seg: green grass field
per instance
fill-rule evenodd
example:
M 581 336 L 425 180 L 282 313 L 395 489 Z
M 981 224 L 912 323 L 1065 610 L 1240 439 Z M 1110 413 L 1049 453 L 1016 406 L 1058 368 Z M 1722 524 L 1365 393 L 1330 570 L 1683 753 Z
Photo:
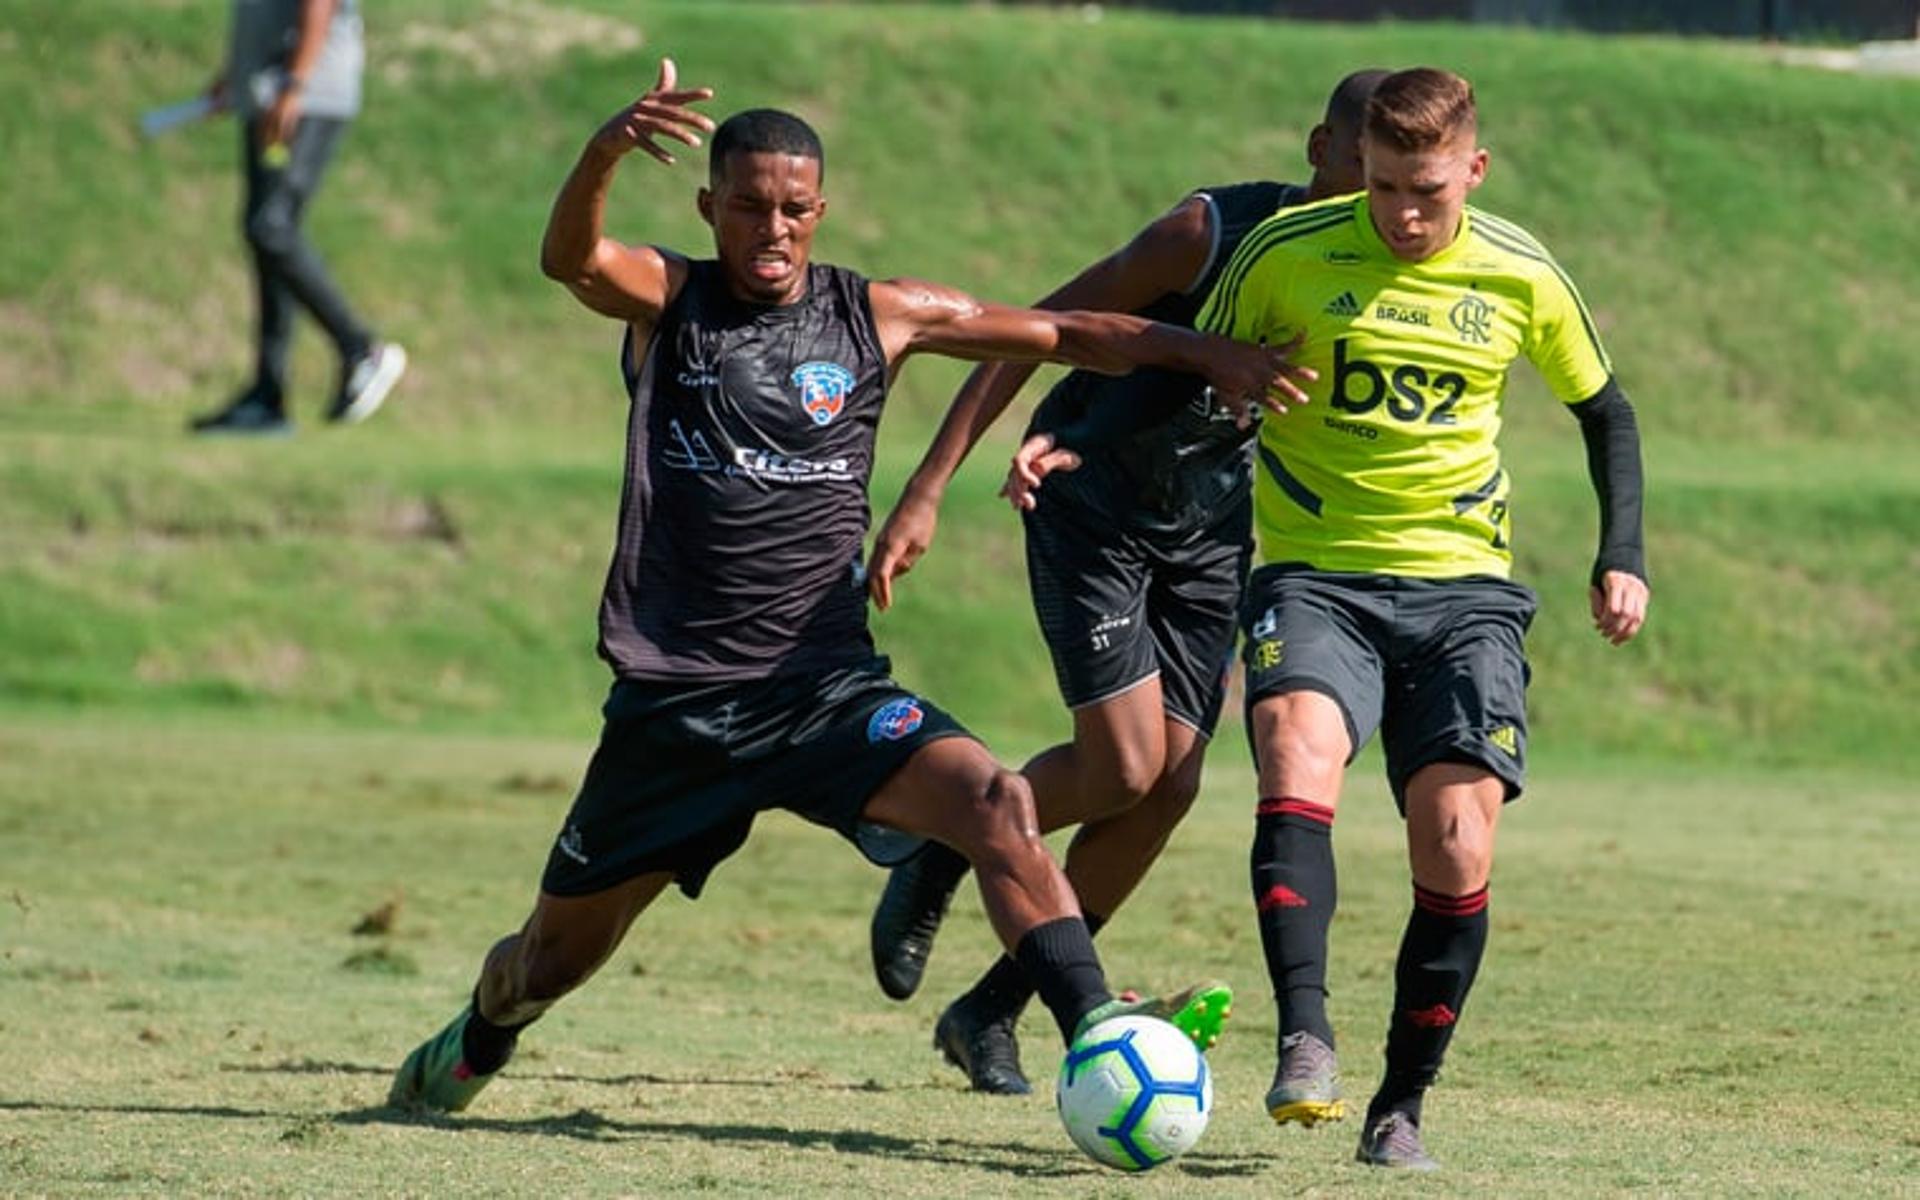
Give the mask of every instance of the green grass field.
M 191 442 L 180 428 L 242 382 L 251 300 L 237 231 L 234 130 L 214 124 L 143 145 L 134 116 L 199 88 L 222 52 L 224 5 L 179 0 L 0 0 L 0 1063 L 0 1194 L 879 1193 L 926 1196 L 1317 1193 L 1854 1195 L 1920 1193 L 1920 1095 L 1907 1042 L 1920 982 L 1920 792 L 1920 470 L 1909 383 L 1920 376 L 1918 82 L 1781 67 L 1754 46 L 1403 24 L 1357 27 L 953 6 L 398 0 L 371 6 L 371 98 L 314 213 L 311 230 L 349 291 L 414 351 L 415 367 L 387 412 L 352 432 L 320 427 L 332 369 L 309 330 L 296 358 L 298 437 L 275 445 Z M 535 254 L 553 189 L 592 126 L 652 80 L 659 53 L 721 92 L 716 109 L 787 105 L 821 126 L 830 154 L 821 256 L 878 274 L 919 273 L 1005 300 L 1037 296 L 1198 184 L 1303 173 L 1299 147 L 1330 83 L 1352 67 L 1440 62 L 1476 80 L 1495 169 L 1479 200 L 1539 233 L 1581 283 L 1646 428 L 1655 613 L 1644 638 L 1622 652 L 1602 646 L 1584 616 L 1594 510 L 1578 436 L 1527 371 L 1515 378 L 1505 442 L 1517 481 L 1518 573 L 1544 597 L 1531 641 L 1536 781 L 1504 829 L 1490 957 L 1428 1122 L 1448 1175 L 1412 1186 L 1350 1165 L 1354 1126 L 1280 1134 L 1262 1116 L 1273 1022 L 1244 884 L 1250 774 L 1230 717 L 1193 822 L 1102 945 L 1116 982 L 1160 986 L 1215 972 L 1241 987 L 1237 1027 L 1214 1057 L 1220 1110 L 1199 1151 L 1159 1176 L 1124 1181 L 1080 1161 L 1041 1098 L 1008 1104 L 971 1097 L 926 1044 L 937 1009 L 993 951 L 976 902 L 960 903 L 921 998 L 890 1005 L 867 978 L 864 920 L 881 879 L 829 836 L 777 816 L 697 906 L 665 899 L 596 983 L 558 1009 L 468 1119 L 415 1124 L 379 1109 L 392 1067 L 457 1007 L 485 945 L 520 917 L 589 749 L 605 679 L 591 625 L 615 514 L 623 423 L 611 331 L 538 275 Z M 1066 729 L 1027 603 L 1017 526 L 994 497 L 1013 419 L 955 482 L 936 548 L 875 631 L 900 670 L 1016 762 Z M 1371 1086 L 1407 881 L 1396 826 L 1369 756 L 1344 807 L 1333 1004 L 1353 1093 Z M 698 250 L 697 157 L 676 175 L 636 161 L 616 186 L 614 232 Z M 884 430 L 873 503 L 884 512 L 935 425 L 961 369 L 927 361 L 908 369 Z M 1028 1068 L 1044 1079 L 1056 1051 L 1043 1018 L 1028 1022 Z M 388 904 L 390 932 L 352 932 Z
M 10 1192 L 148 1191 L 169 1194 L 635 1194 L 1148 1195 L 1405 1194 L 1409 1184 L 1351 1166 L 1353 1126 L 1277 1132 L 1259 1107 L 1271 1070 L 1271 1014 L 1242 880 L 1250 777 L 1229 755 L 1159 870 L 1102 942 L 1114 978 L 1145 985 L 1218 972 L 1243 990 L 1229 1034 L 1214 1053 L 1217 1113 L 1195 1153 L 1142 1181 L 1121 1180 L 1079 1159 L 1060 1134 L 1048 1095 L 1011 1100 L 973 1096 L 926 1044 L 938 1007 L 988 961 L 990 938 L 970 893 L 958 904 L 921 995 L 904 1006 L 882 1000 L 865 965 L 865 919 L 882 877 L 831 835 L 775 815 L 697 904 L 664 898 L 594 983 L 555 1010 L 467 1117 L 414 1123 L 380 1107 L 394 1065 L 459 1006 L 480 952 L 519 918 L 584 751 L 576 742 L 458 736 L 90 730 L 60 723 L 13 726 L 0 739 L 8 893 L 0 930 L 0 1026 L 10 1066 L 0 1090 L 0 1174 Z M 1896 1195 L 1920 1182 L 1920 1092 L 1909 1068 L 1920 818 L 1902 786 L 1842 772 L 1667 771 L 1549 764 L 1506 825 L 1489 960 L 1441 1086 L 1428 1102 L 1429 1143 L 1451 1171 L 1418 1187 L 1425 1194 Z M 1371 1086 L 1406 895 L 1397 824 L 1371 769 L 1343 809 L 1332 1004 L 1356 1092 Z M 1044 1080 L 1058 1058 L 1049 1021 L 1036 1009 L 1024 1025 L 1028 1069 Z M 389 932 L 355 935 L 363 916 L 394 903 Z

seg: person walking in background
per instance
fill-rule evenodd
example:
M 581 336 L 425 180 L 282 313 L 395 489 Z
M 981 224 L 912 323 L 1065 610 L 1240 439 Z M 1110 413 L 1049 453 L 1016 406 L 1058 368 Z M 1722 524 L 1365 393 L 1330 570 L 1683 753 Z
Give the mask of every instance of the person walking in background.
M 1098 931 L 1142 880 L 1197 795 L 1206 747 L 1223 703 L 1251 546 L 1250 427 L 1229 419 L 1197 375 L 1147 368 L 1120 377 L 1074 370 L 1052 388 L 1036 410 L 1006 491 L 1023 515 L 1034 605 L 1073 724 L 1073 740 L 1043 751 L 1024 767 L 1044 831 L 1079 823 L 1064 864 L 1091 930 Z M 1360 190 L 1359 128 L 1367 97 L 1385 71 L 1363 70 L 1340 80 L 1304 147 L 1313 172 L 1306 186 L 1259 180 L 1197 190 L 1038 304 L 1041 308 L 1117 309 L 1188 327 L 1226 263 L 1249 231 L 1279 209 Z M 1031 364 L 991 363 L 975 369 L 876 540 L 869 586 L 878 607 L 890 607 L 894 579 L 907 573 L 931 545 L 946 485 L 970 449 L 1033 373 Z M 948 901 L 968 867 L 964 857 L 936 844 L 892 872 L 871 924 L 876 976 L 887 995 L 904 1000 L 917 989 Z M 1004 956 L 941 1014 L 934 1043 L 983 1093 L 1020 1094 L 1031 1090 L 1019 1062 L 1015 1026 L 1033 991 L 1016 961 Z M 1034 492 L 1048 472 L 1057 472 L 1042 504 Z
M 246 179 L 243 232 L 251 252 L 257 284 L 258 328 L 255 380 L 221 410 L 193 419 L 191 429 L 201 433 L 278 434 L 292 429 L 286 414 L 287 371 L 296 305 L 309 311 L 332 339 L 341 362 L 338 386 L 326 418 L 337 424 L 357 424 L 378 410 L 407 367 L 407 355 L 399 344 L 379 338 L 346 300 L 302 229 L 302 221 L 345 130 L 360 108 L 364 45 L 358 0 L 235 0 L 227 65 L 208 91 L 213 100 L 239 116 Z
M 1261 558 L 1242 609 L 1248 719 L 1260 786 L 1250 868 L 1258 922 L 1279 1011 L 1277 1071 L 1266 1104 L 1275 1121 L 1312 1124 L 1342 1116 L 1332 1029 L 1325 1007 L 1329 928 L 1337 895 L 1331 832 L 1347 763 L 1379 728 L 1392 792 L 1405 819 L 1413 902 L 1398 956 L 1383 1078 L 1367 1110 L 1356 1156 L 1371 1166 L 1433 1169 L 1420 1137 L 1423 1095 L 1435 1080 L 1485 951 L 1495 828 L 1504 803 L 1521 795 L 1527 744 L 1525 635 L 1537 605 L 1533 591 L 1511 580 L 1510 482 L 1496 442 L 1507 372 L 1524 355 L 1580 424 L 1600 508 L 1599 543 L 1589 582 L 1594 627 L 1615 646 L 1636 636 L 1648 613 L 1638 426 L 1582 298 L 1548 251 L 1524 229 L 1465 203 L 1488 169 L 1471 85 L 1447 71 L 1421 67 L 1387 76 L 1371 93 L 1363 125 L 1364 193 L 1275 215 L 1245 237 L 1194 324 L 1200 330 L 1277 343 L 1303 337 L 1302 362 L 1318 369 L 1313 419 L 1261 423 L 1254 514 Z

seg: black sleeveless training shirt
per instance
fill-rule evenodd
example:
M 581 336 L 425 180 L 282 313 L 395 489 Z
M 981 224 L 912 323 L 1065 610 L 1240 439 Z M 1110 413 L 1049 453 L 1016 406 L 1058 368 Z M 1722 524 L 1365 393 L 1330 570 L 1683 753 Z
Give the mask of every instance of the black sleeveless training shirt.
M 1118 377 L 1077 369 L 1062 378 L 1037 407 L 1028 433 L 1046 432 L 1080 452 L 1084 463 L 1077 471 L 1049 476 L 1046 494 L 1087 507 L 1118 526 L 1149 532 L 1178 533 L 1212 524 L 1230 506 L 1244 503 L 1251 484 L 1248 458 L 1255 429 L 1241 430 L 1225 410 L 1214 404 L 1202 377 L 1168 369 L 1143 367 Z M 1189 329 L 1241 240 L 1261 221 L 1283 207 L 1304 201 L 1306 188 L 1264 180 L 1197 190 L 1213 207 L 1215 247 L 1198 280 L 1185 292 L 1165 294 L 1137 311 L 1140 316 Z
M 790 306 L 757 306 L 731 296 L 717 261 L 693 261 L 685 286 L 663 314 L 647 347 L 636 351 L 629 328 L 621 362 L 632 401 L 619 529 L 600 609 L 600 652 L 621 679 L 704 681 L 742 680 L 861 662 L 875 655 L 866 620 L 861 549 L 869 518 L 867 495 L 876 431 L 887 388 L 887 364 L 874 323 L 866 278 L 841 268 L 810 264 L 805 297 Z

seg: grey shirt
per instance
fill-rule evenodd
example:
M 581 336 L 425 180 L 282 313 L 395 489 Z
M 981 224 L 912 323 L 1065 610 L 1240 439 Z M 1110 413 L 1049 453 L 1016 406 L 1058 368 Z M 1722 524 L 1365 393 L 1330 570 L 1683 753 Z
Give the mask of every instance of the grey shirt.
M 237 113 L 246 118 L 255 117 L 274 101 L 286 84 L 286 69 L 298 40 L 301 0 L 234 0 L 231 38 L 227 68 L 228 96 Z M 360 110 L 364 52 L 363 32 L 358 0 L 338 0 L 325 35 L 325 43 L 302 92 L 302 114 L 342 119 L 355 117 Z

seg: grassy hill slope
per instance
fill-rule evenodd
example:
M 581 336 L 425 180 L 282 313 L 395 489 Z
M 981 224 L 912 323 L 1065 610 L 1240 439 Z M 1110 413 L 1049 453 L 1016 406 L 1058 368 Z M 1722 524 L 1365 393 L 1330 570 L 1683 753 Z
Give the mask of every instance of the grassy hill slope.
M 216 124 L 143 146 L 133 115 L 198 88 L 221 53 L 222 9 L 202 4 L 9 0 L 0 66 L 0 706 L 163 717 L 558 730 L 586 729 L 605 676 L 591 655 L 592 610 L 614 517 L 622 420 L 611 331 L 538 276 L 534 254 L 553 188 L 595 121 L 650 82 L 659 53 L 720 92 L 719 112 L 763 102 L 797 108 L 826 135 L 832 203 L 819 251 L 877 275 L 910 271 L 1011 300 L 1034 296 L 1198 184 L 1303 173 L 1299 146 L 1332 80 L 1358 65 L 1439 62 L 1476 80 L 1495 167 L 1480 202 L 1534 229 L 1582 284 L 1647 428 L 1657 615 L 1641 645 L 1613 653 L 1585 630 L 1583 587 L 1593 519 L 1578 437 L 1524 368 L 1509 400 L 1521 575 L 1542 592 L 1534 697 L 1541 746 L 1760 760 L 1909 757 L 1920 734 L 1920 607 L 1903 584 L 1920 565 L 1920 477 L 1906 391 L 1920 373 L 1916 148 L 1920 83 L 1779 68 L 1745 46 L 1440 27 L 1341 27 L 1070 12 L 693 4 L 391 2 L 373 9 L 371 98 L 311 223 L 338 274 L 418 363 L 389 415 L 346 434 L 317 427 L 331 368 L 308 335 L 297 362 L 302 437 L 274 446 L 191 443 L 177 430 L 240 381 L 251 302 L 235 230 L 234 130 Z M 904 673 L 987 732 L 1029 745 L 1063 724 L 1026 604 L 1016 527 L 992 498 L 1014 421 L 957 483 L 936 551 L 878 632 Z M 696 249 L 708 244 L 691 208 L 699 156 L 673 175 L 636 160 L 616 189 L 616 233 Z M 937 418 L 959 369 L 925 362 L 908 371 L 884 435 L 875 504 L 885 509 Z

